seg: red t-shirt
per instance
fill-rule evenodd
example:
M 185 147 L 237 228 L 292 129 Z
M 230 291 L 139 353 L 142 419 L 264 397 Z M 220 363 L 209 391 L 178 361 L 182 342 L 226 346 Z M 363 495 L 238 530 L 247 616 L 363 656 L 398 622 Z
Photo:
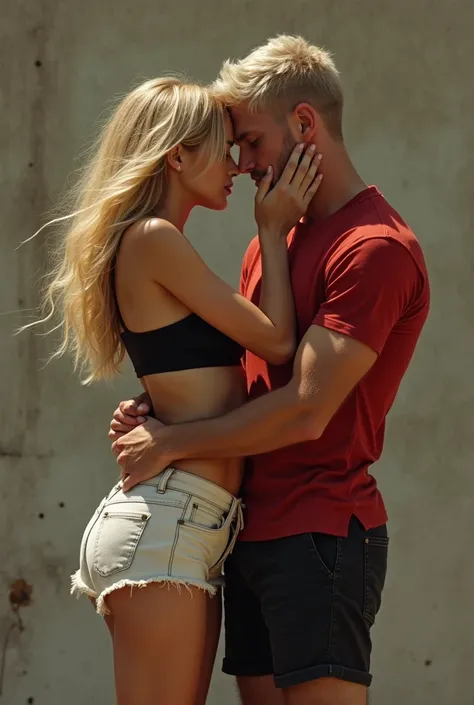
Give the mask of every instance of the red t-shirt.
M 362 192 L 334 214 L 318 222 L 300 223 L 288 236 L 290 266 L 300 340 L 313 323 L 357 339 L 377 352 L 378 358 L 369 372 L 349 395 L 318 440 L 298 444 L 249 458 L 242 494 L 247 508 L 245 527 L 239 538 L 249 541 L 272 539 L 307 532 L 318 532 L 346 536 L 351 515 L 358 517 L 366 529 L 385 524 L 387 517 L 382 498 L 369 468 L 381 456 L 386 416 L 393 403 L 402 378 L 409 364 L 429 309 L 429 282 L 422 251 L 414 234 L 373 185 Z M 250 399 L 288 384 L 292 374 L 292 364 L 274 367 L 246 351 L 245 366 Z M 262 264 L 257 237 L 250 244 L 243 262 L 241 290 L 244 295 L 258 305 Z

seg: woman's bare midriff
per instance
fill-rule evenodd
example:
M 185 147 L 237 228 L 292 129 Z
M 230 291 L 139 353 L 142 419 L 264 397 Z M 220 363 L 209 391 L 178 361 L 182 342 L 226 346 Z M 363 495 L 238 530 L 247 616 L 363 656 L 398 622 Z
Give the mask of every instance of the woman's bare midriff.
M 142 380 L 151 398 L 156 418 L 167 425 L 176 424 L 220 416 L 242 405 L 246 400 L 246 391 L 244 374 L 241 367 L 215 367 L 157 374 L 150 376 Z M 179 460 L 173 463 L 174 467 L 202 477 L 222 487 L 235 496 L 239 493 L 244 462 L 239 458 L 227 459 L 193 459 Z

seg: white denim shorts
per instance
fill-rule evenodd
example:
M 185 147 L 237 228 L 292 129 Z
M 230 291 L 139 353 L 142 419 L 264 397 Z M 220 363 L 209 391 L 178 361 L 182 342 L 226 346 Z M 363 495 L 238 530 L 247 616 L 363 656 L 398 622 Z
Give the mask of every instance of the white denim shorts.
M 195 586 L 214 594 L 221 583 L 222 565 L 233 549 L 239 532 L 243 526 L 242 502 L 216 484 L 187 472 L 169 468 L 159 475 L 136 486 L 125 494 L 120 483 L 103 499 L 86 528 L 81 542 L 79 570 L 73 575 L 71 593 L 78 597 L 83 593 L 95 599 L 97 612 L 103 615 L 109 612 L 104 599 L 111 592 L 126 586 L 143 587 L 150 583 L 170 583 L 179 586 Z

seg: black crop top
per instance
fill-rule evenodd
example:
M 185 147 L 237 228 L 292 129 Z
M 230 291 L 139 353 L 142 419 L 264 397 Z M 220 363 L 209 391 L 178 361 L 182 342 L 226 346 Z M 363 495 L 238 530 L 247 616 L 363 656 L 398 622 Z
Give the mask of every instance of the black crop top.
M 153 374 L 200 368 L 230 366 L 239 365 L 244 349 L 236 342 L 212 326 L 196 314 L 192 313 L 177 322 L 157 329 L 144 332 L 133 332 L 126 328 L 117 304 L 117 309 L 123 329 L 121 337 L 138 378 Z

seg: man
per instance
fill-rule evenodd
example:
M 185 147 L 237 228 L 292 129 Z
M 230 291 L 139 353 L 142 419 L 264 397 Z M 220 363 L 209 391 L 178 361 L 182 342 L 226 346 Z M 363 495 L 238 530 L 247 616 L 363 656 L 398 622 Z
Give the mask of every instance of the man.
M 414 351 L 429 309 L 429 283 L 422 252 L 412 232 L 375 187 L 367 187 L 352 164 L 342 138 L 343 97 L 338 73 L 329 55 L 299 37 L 279 36 L 236 63 L 226 62 L 214 87 L 230 108 L 240 155 L 239 169 L 258 182 L 271 164 L 277 180 L 295 143 L 315 143 L 322 154 L 323 183 L 305 218 L 287 238 L 300 342 L 293 364 L 276 368 L 247 352 L 245 364 L 250 403 L 219 418 L 165 427 L 152 418 L 137 427 L 137 415 L 149 409 L 133 401 L 123 403 L 116 412 L 110 434 L 129 487 L 181 458 L 249 457 L 243 488 L 247 523 L 226 568 L 226 652 L 223 671 L 236 676 L 244 705 L 365 705 L 370 681 L 371 628 L 379 609 L 386 571 L 388 543 L 385 508 L 374 479 L 367 470 L 381 455 L 386 417 Z M 257 238 L 247 249 L 242 269 L 241 292 L 258 304 L 261 264 Z

